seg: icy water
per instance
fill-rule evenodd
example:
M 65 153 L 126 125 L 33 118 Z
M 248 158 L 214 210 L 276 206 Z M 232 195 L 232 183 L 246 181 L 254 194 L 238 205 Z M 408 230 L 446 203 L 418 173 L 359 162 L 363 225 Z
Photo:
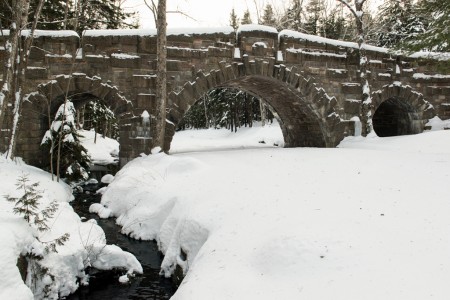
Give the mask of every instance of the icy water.
M 116 244 L 124 250 L 133 253 L 142 265 L 144 273 L 135 277 L 127 284 L 120 284 L 117 278 L 125 272 L 101 272 L 91 273 L 90 282 L 89 286 L 80 288 L 76 293 L 69 296 L 65 299 L 72 300 L 83 300 L 85 299 L 96 300 L 109 299 L 107 300 L 120 299 L 168 299 L 175 293 L 176 288 L 171 280 L 159 276 L 159 270 L 162 260 L 162 256 L 158 251 L 156 242 L 152 241 L 139 241 L 128 237 L 120 233 L 120 227 L 116 225 L 114 219 L 99 219 L 97 215 L 89 213 L 89 206 L 93 203 L 100 202 L 100 196 L 94 194 L 78 193 L 72 203 L 75 211 L 82 217 L 89 219 L 95 219 L 105 232 L 108 244 Z M 95 191 L 98 186 L 88 186 L 87 190 Z

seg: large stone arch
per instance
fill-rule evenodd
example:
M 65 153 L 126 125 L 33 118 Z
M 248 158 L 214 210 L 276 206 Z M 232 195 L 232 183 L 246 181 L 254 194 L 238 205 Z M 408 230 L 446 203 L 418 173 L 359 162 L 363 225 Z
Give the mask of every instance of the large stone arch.
M 435 114 L 434 107 L 429 102 L 425 100 L 422 94 L 414 91 L 409 85 L 393 84 L 383 86 L 383 88 L 372 93 L 373 108 L 372 112 L 373 118 L 373 124 L 375 132 L 380 136 L 393 136 L 400 135 L 415 134 L 423 132 L 425 125 Z
M 38 85 L 36 91 L 26 95 L 22 107 L 22 111 L 18 127 L 16 143 L 16 155 L 21 157 L 28 163 L 37 166 L 43 166 L 47 163 L 48 155 L 44 153 L 40 146 L 42 138 L 49 127 L 48 120 L 52 118 L 58 108 L 63 102 L 66 94 L 88 94 L 104 101 L 121 120 L 132 117 L 132 104 L 115 87 L 103 82 L 99 77 L 89 77 L 84 74 L 78 73 L 71 76 L 67 75 L 59 75 L 54 80 Z M 123 124 L 128 122 L 119 122 Z
M 221 63 L 220 68 L 207 73 L 199 71 L 194 81 L 187 82 L 179 92 L 170 92 L 168 99 L 168 113 L 167 118 L 170 122 L 166 134 L 166 149 L 170 149 L 170 145 L 177 125 L 190 107 L 203 95 L 210 90 L 219 87 L 233 87 L 247 92 L 265 101 L 278 115 L 285 142 L 285 147 L 335 147 L 344 137 L 348 123 L 342 122 L 336 110 L 337 100 L 333 97 L 328 96 L 324 90 L 316 85 L 312 77 L 307 78 L 294 67 L 290 69 L 282 65 L 274 65 L 274 59 L 267 60 L 251 61 L 246 60 L 242 63 Z

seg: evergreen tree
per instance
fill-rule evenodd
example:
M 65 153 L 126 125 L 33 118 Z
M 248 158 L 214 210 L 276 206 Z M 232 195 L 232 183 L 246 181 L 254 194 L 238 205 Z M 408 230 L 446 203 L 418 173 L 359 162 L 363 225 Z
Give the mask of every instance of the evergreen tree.
M 290 5 L 282 19 L 282 24 L 285 29 L 288 29 L 296 31 L 301 32 L 303 28 L 303 23 L 304 15 L 303 6 L 304 0 L 292 0 Z
M 413 28 L 416 32 L 407 36 L 405 42 L 400 46 L 406 49 L 412 51 L 427 50 L 431 51 L 446 52 L 450 52 L 450 1 L 446 0 L 421 0 L 417 3 L 415 16 L 420 19 L 416 22 L 420 24 L 421 20 L 428 21 L 428 26 L 421 32 L 421 27 L 417 30 Z
M 66 8 L 66 4 L 69 6 L 68 11 L 72 8 L 73 10 L 73 6 L 70 1 L 62 0 L 57 0 L 53 1 L 45 1 L 42 9 L 38 23 L 37 28 L 47 30 L 59 30 L 64 28 L 64 21 Z M 31 0 L 30 3 L 30 14 L 29 19 L 32 19 L 34 12 L 39 1 L 37 0 Z
M 242 91 L 229 88 L 221 88 L 210 91 L 189 109 L 178 126 L 177 130 L 207 128 L 226 128 L 236 132 L 241 126 L 252 127 L 254 121 L 260 120 L 260 103 L 258 99 Z M 269 111 L 269 117 L 272 115 Z
M 137 28 L 137 25 L 133 23 L 132 19 L 136 17 L 135 13 L 131 13 L 125 12 L 121 6 L 122 0 L 54 0 L 52 1 L 45 1 L 38 22 L 37 29 L 43 29 L 54 30 L 67 29 L 74 30 L 81 34 L 86 29 L 107 29 L 130 28 Z M 12 16 L 9 1 L 0 1 L 0 16 L 1 26 L 4 28 L 8 27 L 11 23 Z M 39 0 L 30 0 L 29 19 L 33 19 Z
M 268 3 L 264 9 L 263 15 L 260 23 L 263 25 L 265 25 L 275 27 L 277 26 L 277 22 L 276 21 L 275 16 L 272 5 L 269 4 Z
M 56 114 L 55 119 L 52 123 L 50 128 L 46 133 L 42 141 L 41 145 L 48 149 L 53 161 L 53 166 L 57 166 L 56 172 L 63 175 L 68 181 L 75 181 L 81 179 L 87 179 L 90 166 L 90 158 L 86 150 L 80 142 L 80 136 L 77 132 L 75 125 L 75 116 L 76 112 L 72 102 L 67 101 L 60 106 Z
M 73 14 L 73 18 L 77 20 L 76 24 L 71 28 L 81 33 L 87 29 L 106 29 L 129 28 L 136 28 L 135 24 L 131 24 L 126 21 L 135 14 L 129 13 L 125 13 L 121 7 L 121 1 L 99 0 L 78 0 L 77 5 Z
M 426 27 L 425 20 L 419 15 L 415 11 L 411 0 L 388 0 L 379 8 L 378 17 L 378 22 L 381 26 L 380 30 L 376 33 L 377 45 L 390 48 L 397 47 L 407 38 L 414 37 L 425 32 Z
M 236 14 L 234 8 L 233 8 L 230 14 L 230 26 L 236 31 L 238 29 L 239 25 L 239 19 Z
M 40 232 L 44 232 L 50 230 L 48 223 L 53 217 L 59 206 L 57 202 L 54 199 L 47 207 L 41 207 L 41 200 L 43 197 L 43 191 L 38 189 L 39 185 L 39 182 L 29 183 L 28 175 L 24 174 L 18 178 L 16 185 L 18 192 L 21 196 L 20 197 L 16 197 L 9 195 L 6 196 L 7 201 L 14 202 L 13 213 L 22 216 L 25 221 L 33 228 Z M 56 246 L 62 246 L 69 238 L 69 234 L 67 233 L 60 237 L 49 242 L 41 242 L 38 237 L 36 237 L 39 242 L 45 245 L 45 249 L 47 253 L 52 252 L 56 252 Z
M 94 129 L 97 136 L 97 133 L 101 134 L 106 137 L 117 139 L 119 134 L 117 120 L 114 114 L 109 107 L 104 104 L 102 100 L 94 100 L 87 103 L 85 107 L 84 114 L 84 118 L 83 128 L 87 130 Z
M 320 32 L 324 37 L 332 39 L 341 40 L 349 40 L 351 39 L 348 21 L 343 17 L 338 8 L 334 8 L 329 15 L 321 19 L 320 26 Z
M 319 35 L 320 19 L 320 14 L 323 8 L 320 0 L 310 0 L 307 5 L 306 8 L 306 17 L 307 15 L 306 21 L 303 27 L 303 29 L 306 33 L 314 35 Z
M 241 20 L 241 24 L 243 25 L 247 24 L 251 24 L 253 23 L 251 17 L 249 10 L 247 9 L 244 13 L 244 14 Z

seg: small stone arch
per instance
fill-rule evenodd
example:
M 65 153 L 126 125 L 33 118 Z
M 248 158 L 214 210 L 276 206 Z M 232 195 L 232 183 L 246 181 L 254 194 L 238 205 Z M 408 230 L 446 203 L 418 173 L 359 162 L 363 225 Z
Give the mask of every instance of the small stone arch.
M 64 101 L 65 95 L 77 93 L 84 94 L 89 94 L 99 99 L 103 100 L 120 119 L 132 118 L 132 104 L 119 91 L 116 87 L 112 86 L 107 83 L 103 83 L 99 77 L 88 77 L 86 74 L 78 73 L 71 75 L 59 75 L 54 80 L 38 85 L 37 90 L 25 96 L 23 102 L 21 116 L 19 122 L 16 143 L 16 156 L 22 157 L 27 163 L 37 166 L 44 166 L 47 162 L 48 158 L 46 154 L 42 152 L 40 145 L 43 137 L 49 126 L 48 120 L 52 118 L 58 108 Z
M 328 96 L 324 89 L 319 87 L 312 77 L 307 78 L 294 67 L 288 68 L 283 65 L 274 65 L 275 59 L 251 61 L 246 58 L 243 63 L 220 63 L 220 68 L 206 73 L 200 70 L 196 75 L 195 81 L 186 82 L 179 92 L 171 92 L 168 96 L 168 120 L 166 134 L 166 150 L 170 149 L 170 145 L 177 125 L 191 106 L 207 92 L 212 89 L 222 87 L 233 87 L 247 92 L 266 102 L 278 115 L 285 142 L 285 147 L 335 147 L 344 137 L 348 124 L 342 121 L 336 109 L 337 101 L 334 97 Z
M 422 94 L 415 91 L 408 85 L 395 84 L 391 84 L 385 86 L 381 89 L 372 93 L 373 108 L 372 112 L 373 118 L 373 126 L 376 133 L 381 137 L 414 134 L 423 132 L 425 125 L 435 114 L 434 107 L 429 102 L 424 99 Z

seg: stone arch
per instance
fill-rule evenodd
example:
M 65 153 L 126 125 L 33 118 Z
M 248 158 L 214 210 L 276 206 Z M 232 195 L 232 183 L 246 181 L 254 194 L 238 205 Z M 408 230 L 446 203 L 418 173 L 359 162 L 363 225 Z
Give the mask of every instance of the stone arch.
M 117 88 L 101 81 L 100 77 L 89 77 L 84 74 L 76 73 L 71 76 L 67 75 L 59 75 L 54 80 L 38 85 L 37 90 L 25 96 L 22 107 L 22 112 L 20 117 L 16 143 L 16 156 L 20 156 L 28 163 L 37 166 L 42 166 L 46 164 L 48 158 L 46 154 L 42 152 L 40 145 L 42 139 L 49 126 L 48 119 L 53 117 L 58 108 L 64 101 L 64 97 L 67 93 L 72 94 L 76 93 L 83 94 L 89 94 L 104 101 L 121 120 L 132 117 L 132 104 L 119 92 Z
M 409 86 L 405 86 L 400 84 L 392 84 L 385 86 L 381 89 L 372 93 L 373 108 L 372 112 L 374 129 L 377 134 L 382 137 L 389 136 L 394 136 L 411 134 L 415 134 L 423 132 L 425 125 L 435 114 L 434 108 L 429 102 L 424 99 L 422 94 L 415 91 Z
M 166 135 L 166 149 L 170 149 L 170 145 L 177 125 L 189 108 L 209 90 L 220 87 L 231 87 L 243 90 L 261 99 L 269 105 L 278 115 L 285 142 L 285 147 L 335 147 L 344 137 L 346 126 L 341 120 L 336 110 L 337 100 L 327 95 L 323 88 L 318 87 L 313 78 L 307 78 L 294 67 L 290 69 L 283 65 L 274 65 L 274 59 L 254 61 L 248 61 L 248 57 L 243 63 L 236 63 L 229 64 L 222 62 L 219 69 L 212 70 L 208 73 L 198 72 L 194 81 L 185 83 L 180 92 L 170 92 L 168 99 L 168 119 Z

